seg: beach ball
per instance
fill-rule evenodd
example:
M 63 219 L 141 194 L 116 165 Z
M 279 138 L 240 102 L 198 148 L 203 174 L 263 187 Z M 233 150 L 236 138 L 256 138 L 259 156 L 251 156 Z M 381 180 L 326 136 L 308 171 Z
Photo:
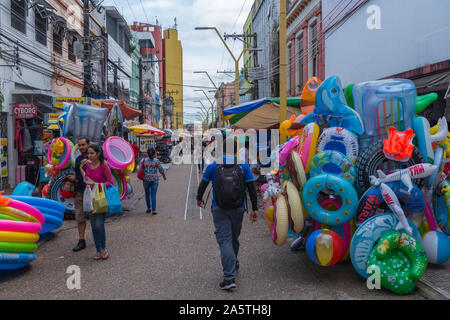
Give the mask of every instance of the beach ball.
M 442 264 L 447 262 L 450 258 L 450 238 L 443 233 L 439 231 L 431 231 L 427 232 L 423 238 L 422 244 L 426 252 L 429 262 L 435 264 Z
M 331 230 L 327 229 L 319 229 L 312 233 L 308 238 L 306 244 L 306 251 L 310 259 L 316 264 L 323 266 L 331 266 L 335 264 L 341 260 L 344 254 L 344 246 L 343 241 L 339 235 L 335 232 Z

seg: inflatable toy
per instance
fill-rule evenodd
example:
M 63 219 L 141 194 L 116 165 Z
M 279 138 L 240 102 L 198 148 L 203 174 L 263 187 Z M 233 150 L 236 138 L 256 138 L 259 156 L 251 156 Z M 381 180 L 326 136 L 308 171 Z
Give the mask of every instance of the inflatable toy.
M 362 277 L 367 279 L 369 276 L 366 271 L 367 269 L 367 262 L 373 248 L 380 237 L 389 232 L 394 231 L 399 222 L 393 213 L 389 212 L 380 213 L 368 219 L 358 227 L 353 236 L 350 246 L 350 258 L 355 269 Z M 409 219 L 408 222 L 413 231 L 413 237 L 420 242 L 421 238 L 419 231 L 416 226 Z
M 290 137 L 292 137 L 297 136 L 301 134 L 302 130 L 293 130 L 291 129 L 292 125 L 296 119 L 296 115 L 292 115 L 290 119 L 288 120 L 283 121 L 280 126 L 280 133 L 285 136 Z
M 128 183 L 127 186 L 127 191 L 126 200 L 129 200 L 133 198 L 135 193 L 133 185 L 130 183 Z
M 311 161 L 310 166 L 310 178 L 317 176 L 321 174 L 332 174 L 340 176 L 353 185 L 356 175 L 356 171 L 352 162 L 345 155 L 338 151 L 329 150 L 317 153 Z
M 71 143 L 70 141 L 66 139 L 61 137 L 53 140 L 51 144 L 47 153 L 47 162 L 53 166 L 55 170 L 66 169 L 70 165 Z
M 422 96 L 418 96 L 416 102 L 416 114 L 418 114 L 422 112 L 435 101 L 437 100 L 439 96 L 438 95 L 437 93 L 431 93 Z
M 128 191 L 127 188 L 128 184 L 126 180 L 126 176 L 122 174 L 122 173 L 115 170 L 111 170 L 111 171 L 113 178 L 115 187 L 117 188 L 120 194 L 120 200 L 123 201 L 126 197 Z
M 320 130 L 319 126 L 315 123 L 307 124 L 303 130 L 300 142 L 296 151 L 300 154 L 303 166 L 305 169 L 305 173 L 308 174 L 309 172 L 309 168 L 311 160 L 314 156 L 316 152 L 318 138 L 319 136 Z
M 300 193 L 303 189 L 303 187 L 306 183 L 306 176 L 300 156 L 294 151 L 293 150 L 288 158 L 287 164 L 287 168 L 289 172 L 289 174 L 295 186 Z
M 346 101 L 347 104 L 350 108 L 355 109 L 353 95 L 352 90 L 353 92 L 354 84 L 350 84 L 345 88 L 344 93 L 344 94 Z
M 412 237 L 404 233 L 396 232 L 388 232 L 380 238 L 369 257 L 367 264 L 369 273 L 374 267 L 378 267 L 380 271 L 381 285 L 385 288 L 395 293 L 404 295 L 412 293 L 417 282 L 422 276 L 428 263 L 425 251 L 421 244 Z
M 77 157 L 81 155 L 81 152 L 79 151 L 78 142 L 77 145 L 76 143 L 72 149 L 70 157 L 71 164 L 73 168 L 75 168 L 76 162 Z
M 281 166 L 285 166 L 287 164 L 287 160 L 291 153 L 293 149 L 297 146 L 298 146 L 299 141 L 299 137 L 297 136 L 296 136 L 285 143 L 282 148 L 280 152 L 279 158 L 279 162 Z
M 42 235 L 49 232 L 59 228 L 63 225 L 63 219 L 56 217 L 56 216 L 44 214 L 45 219 L 46 219 L 45 223 L 42 227 L 42 229 L 40 233 L 39 231 L 39 235 Z
M 60 203 L 66 208 L 66 211 L 74 213 L 75 207 L 74 200 L 65 198 L 61 195 L 60 191 L 64 186 L 66 182 L 66 176 L 75 176 L 75 173 L 73 169 L 65 169 L 67 170 L 60 171 L 51 181 L 49 186 L 48 197 L 46 197 L 50 199 Z
M 443 148 L 439 147 L 434 152 L 434 158 L 433 163 L 436 168 L 437 168 L 426 180 L 426 188 L 431 191 L 434 191 L 435 188 L 439 182 L 439 179 L 443 171 L 444 164 L 443 159 L 444 161 L 444 152 Z
M 36 187 L 32 184 L 28 182 L 21 182 L 15 187 L 13 193 L 11 194 L 16 195 L 31 196 L 35 188 Z
M 435 264 L 442 264 L 447 262 L 450 258 L 450 238 L 441 232 L 439 231 L 431 231 L 426 233 L 422 240 L 422 244 L 425 249 L 429 262 Z
M 399 222 L 395 229 L 396 230 L 404 229 L 410 235 L 412 235 L 412 228 L 410 227 L 403 210 L 396 195 L 392 189 L 384 183 L 381 183 L 380 188 L 381 193 L 384 200 L 388 206 L 396 216 L 398 218 Z
M 69 108 L 68 108 L 66 121 L 64 127 L 64 136 L 75 141 L 80 137 L 88 137 L 92 143 L 98 143 L 101 139 L 103 127 L 108 112 L 108 108 L 100 108 L 93 106 L 83 105 L 75 103 Z
M 282 188 L 280 184 L 274 181 L 273 177 L 271 175 L 267 175 L 267 182 L 268 180 L 267 187 L 263 194 L 263 200 L 267 201 L 268 199 L 272 197 L 274 198 L 276 197 L 283 192 Z
M 28 243 L 8 242 L 0 242 L 0 252 L 15 253 L 33 253 L 35 252 L 37 248 L 37 244 L 35 243 Z
M 444 150 L 445 154 L 445 158 L 450 158 L 450 132 L 448 132 L 447 137 L 441 141 L 440 140 L 439 144 Z M 439 122 L 436 126 L 430 129 L 430 133 L 433 135 L 436 134 L 440 127 L 440 126 Z M 446 123 L 446 120 L 445 121 Z
M 363 134 L 363 124 L 358 113 L 354 110 L 347 106 L 344 95 L 340 79 L 335 76 L 333 76 L 322 83 L 318 89 L 316 95 L 314 112 L 305 116 L 301 123 L 305 125 L 312 123 L 315 123 L 329 127 L 340 127 L 345 128 L 359 135 Z
M 62 214 L 63 214 L 65 210 L 65 206 L 60 203 L 59 202 L 43 198 L 36 197 L 16 196 L 8 196 L 9 198 L 23 202 L 28 204 L 39 209 L 42 213 L 43 212 L 41 209 L 53 210 Z
M 289 204 L 288 209 L 290 225 L 291 229 L 296 233 L 302 232 L 304 225 L 304 220 L 303 207 L 298 190 L 291 181 L 287 181 L 285 187 L 285 195 Z
M 135 168 L 135 161 L 133 161 L 128 167 L 123 170 L 123 174 L 127 176 L 132 173 L 134 172 Z
M 392 126 L 399 130 L 405 130 L 412 127 L 415 114 L 417 93 L 415 85 L 411 80 L 403 79 L 385 79 L 360 83 L 355 85 L 352 90 L 356 111 L 363 119 L 364 134 L 360 139 L 360 149 L 366 149 L 369 145 L 380 141 L 384 138 L 389 126 Z
M 124 130 L 123 123 L 123 118 L 122 113 L 118 104 L 114 104 L 109 113 L 105 122 L 104 126 L 104 130 L 106 137 L 114 136 L 118 136 L 123 137 Z
M 0 253 L 0 270 L 13 270 L 18 269 L 24 267 L 34 260 L 36 258 L 35 254 L 23 253 Z
M 292 130 L 297 130 L 297 134 L 295 135 L 300 136 L 302 133 L 302 131 L 305 126 L 306 125 L 301 124 L 301 122 L 305 116 L 305 114 L 302 114 L 298 116 L 297 117 L 292 123 L 289 129 Z M 312 105 L 312 108 L 314 108 L 314 105 Z
M 22 221 L 29 222 L 38 222 L 40 223 L 38 219 L 31 215 L 25 212 L 24 211 L 9 207 L 4 207 L 0 206 L 0 214 L 7 217 L 7 219 Z
M 343 242 L 339 235 L 333 231 L 326 229 L 320 229 L 313 232 L 308 238 L 306 242 L 306 251 L 310 259 L 316 264 L 322 266 L 330 266 L 334 265 L 341 260 L 344 254 L 344 248 Z
M 45 219 L 40 211 L 33 207 L 25 203 L 8 197 L 0 196 L 0 208 L 8 207 L 12 209 L 17 209 L 15 210 L 10 210 L 10 213 L 20 215 L 17 217 L 22 218 L 20 212 L 28 214 L 30 216 L 34 217 L 36 221 L 30 221 L 33 222 L 39 222 L 43 226 Z M 1 213 L 8 214 L 8 210 L 3 210 Z M 28 220 L 31 219 L 27 216 L 22 216 Z
M 438 211 L 436 215 L 437 221 L 444 232 L 450 237 L 450 186 L 449 182 L 445 180 L 438 185 L 438 189 L 443 198 L 439 197 L 437 198 L 440 199 L 441 207 Z M 443 209 L 445 205 L 445 210 Z
M 103 150 L 108 162 L 109 166 L 113 169 L 121 171 L 127 168 L 134 160 L 134 154 L 133 150 L 128 142 L 123 139 L 119 137 L 114 136 L 108 138 L 103 145 Z
M 311 77 L 306 83 L 302 91 L 301 98 L 301 105 L 302 113 L 304 114 L 308 114 L 314 111 L 314 107 L 316 96 L 317 91 L 320 86 L 322 82 L 319 78 L 315 77 Z
M 0 231 L 0 242 L 9 242 L 30 243 L 34 243 L 38 241 L 40 237 L 36 234 L 32 233 L 20 232 L 4 231 Z
M 404 163 L 394 162 L 386 158 L 383 152 L 383 142 L 379 142 L 361 151 L 355 167 L 356 169 L 356 178 L 355 187 L 359 195 L 363 195 L 365 191 L 371 187 L 370 176 L 374 176 L 381 167 L 389 173 L 397 169 L 402 169 L 406 167 L 411 167 L 417 164 L 423 163 L 424 161 L 417 148 L 414 148 L 413 154 L 410 160 Z M 424 185 L 424 179 L 415 177 L 412 181 L 415 184 L 421 189 Z
M 274 220 L 271 227 L 272 240 L 276 245 L 281 246 L 287 241 L 289 224 L 288 209 L 285 196 L 281 194 L 277 197 L 274 215 Z
M 411 157 L 414 150 L 414 146 L 412 142 L 415 135 L 411 128 L 403 132 L 398 131 L 393 127 L 389 127 L 388 139 L 383 141 L 383 152 L 386 158 L 394 161 L 407 162 Z
M 77 181 L 75 177 L 73 176 L 66 176 L 63 180 L 62 186 L 59 192 L 62 198 L 68 199 L 75 198 L 77 191 L 76 187 L 77 185 Z
M 435 218 L 431 209 L 430 205 L 426 199 L 425 200 L 425 217 L 427 221 L 427 224 L 431 232 L 437 229 L 437 224 Z
M 317 152 L 332 150 L 339 151 L 347 157 L 355 164 L 358 157 L 359 147 L 357 137 L 347 129 L 334 127 L 325 129 L 321 135 L 320 135 L 318 143 Z
M 302 196 L 303 202 L 308 213 L 313 219 L 321 223 L 333 226 L 346 223 L 355 217 L 358 200 L 356 192 L 350 183 L 338 176 L 330 174 L 324 174 L 312 178 L 308 180 L 302 192 Z M 326 189 L 331 190 L 333 193 L 335 198 L 340 197 L 342 200 L 342 205 L 337 211 L 329 211 L 322 208 L 318 202 L 317 198 L 320 192 L 324 191 Z
M 268 206 L 264 211 L 267 223 L 268 223 L 269 230 L 271 230 L 272 224 L 274 220 L 274 207 L 272 206 Z
M 445 117 L 438 120 L 438 124 L 439 126 L 437 130 L 432 130 L 435 132 L 432 136 L 429 122 L 426 118 L 422 117 L 418 117 L 414 119 L 414 124 L 413 128 L 415 133 L 417 136 L 418 146 L 421 154 L 426 161 L 426 162 L 433 163 L 434 159 L 434 154 L 432 145 L 435 141 L 439 143 L 446 140 L 448 135 L 448 126 Z
M 41 224 L 36 222 L 28 222 L 9 220 L 0 220 L 0 232 L 12 232 L 27 233 L 32 234 L 40 232 L 42 228 Z

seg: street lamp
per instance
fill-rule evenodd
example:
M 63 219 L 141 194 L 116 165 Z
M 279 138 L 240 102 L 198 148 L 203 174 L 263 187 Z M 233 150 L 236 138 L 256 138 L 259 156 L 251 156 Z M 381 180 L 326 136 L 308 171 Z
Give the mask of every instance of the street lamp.
M 203 116 L 204 115 L 206 119 L 207 127 L 209 127 L 209 117 L 210 109 L 212 112 L 212 108 L 206 108 L 202 102 L 202 101 L 199 100 L 194 102 L 199 102 L 202 106 L 202 108 L 200 108 L 201 112 L 203 112 Z
M 235 62 L 235 96 L 236 105 L 239 105 L 239 62 L 243 55 L 246 51 L 261 51 L 261 49 L 256 49 L 244 48 L 243 50 L 237 59 L 236 58 L 228 46 L 216 27 L 196 27 L 195 30 L 215 30 L 215 31 L 228 51 Z
M 211 122 L 213 125 L 214 121 L 214 102 L 211 101 L 211 100 L 203 89 L 197 89 L 199 90 L 195 90 L 193 91 L 199 92 L 203 92 L 203 93 L 210 103 L 211 105 L 212 114 L 211 117 Z
M 221 86 L 219 89 L 207 71 L 194 71 L 194 74 L 206 74 L 210 81 L 212 83 L 216 90 L 218 97 L 220 96 L 220 93 L 222 89 Z M 219 128 L 221 125 L 221 117 L 222 117 L 220 108 L 220 104 L 218 102 L 218 118 Z M 210 90 L 209 92 L 211 92 Z M 214 118 L 214 115 L 213 116 Z

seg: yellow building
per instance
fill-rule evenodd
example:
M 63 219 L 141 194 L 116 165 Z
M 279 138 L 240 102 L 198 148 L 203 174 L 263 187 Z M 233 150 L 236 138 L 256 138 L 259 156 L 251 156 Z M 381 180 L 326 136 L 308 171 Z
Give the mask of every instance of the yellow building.
M 163 33 L 164 37 L 163 42 L 163 52 L 165 60 L 163 64 L 164 72 L 164 93 L 166 97 L 172 97 L 174 102 L 172 117 L 173 128 L 178 129 L 178 128 L 183 129 L 183 51 L 181 42 L 178 38 L 178 30 L 174 29 L 166 29 Z

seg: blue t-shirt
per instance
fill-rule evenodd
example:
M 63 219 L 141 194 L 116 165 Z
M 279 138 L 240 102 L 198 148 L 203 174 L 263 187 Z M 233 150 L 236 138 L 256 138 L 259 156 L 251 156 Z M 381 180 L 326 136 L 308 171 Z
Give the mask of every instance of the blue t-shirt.
M 214 163 L 210 164 L 206 169 L 203 176 L 203 180 L 209 183 L 210 182 L 212 181 L 213 189 L 213 195 L 212 206 L 218 207 L 217 206 L 217 202 L 216 204 L 214 192 L 216 184 L 216 174 L 218 167 L 218 166 L 215 161 Z M 242 169 L 244 179 L 245 183 L 251 182 L 255 180 L 254 179 L 251 169 L 247 163 L 242 163 L 244 164 L 240 164 Z M 226 164 L 230 164 L 234 163 L 235 157 L 224 157 L 224 163 Z

